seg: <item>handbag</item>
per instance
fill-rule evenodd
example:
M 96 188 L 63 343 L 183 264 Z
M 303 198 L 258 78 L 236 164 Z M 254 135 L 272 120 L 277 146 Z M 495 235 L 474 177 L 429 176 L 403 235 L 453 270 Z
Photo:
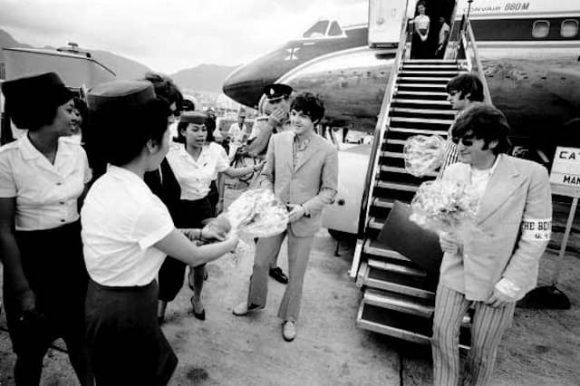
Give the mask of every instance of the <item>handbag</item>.
M 443 255 L 439 242 L 439 237 L 435 232 L 424 229 L 408 218 L 412 213 L 411 206 L 396 200 L 379 235 L 378 240 L 392 249 L 406 257 L 426 271 L 429 276 L 438 276 L 440 266 Z

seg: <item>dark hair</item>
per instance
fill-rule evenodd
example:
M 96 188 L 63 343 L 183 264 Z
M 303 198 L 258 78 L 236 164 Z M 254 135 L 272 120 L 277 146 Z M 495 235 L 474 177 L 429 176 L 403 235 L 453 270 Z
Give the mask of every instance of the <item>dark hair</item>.
M 290 106 L 290 110 L 299 111 L 309 116 L 313 123 L 318 123 L 323 117 L 325 112 L 325 108 L 322 100 L 317 96 L 309 92 L 304 92 L 297 95 L 292 101 Z
M 475 102 L 480 102 L 484 101 L 483 86 L 482 82 L 477 75 L 470 73 L 465 73 L 457 76 L 453 78 L 447 83 L 446 88 L 447 94 L 455 91 L 460 92 L 460 97 L 465 98 L 469 94 L 468 100 Z
M 179 122 L 177 128 L 177 136 L 173 140 L 178 143 L 182 143 L 182 144 L 186 145 L 186 141 L 185 138 L 181 132 L 189 126 L 190 122 Z M 215 142 L 215 139 L 213 135 L 213 130 L 215 129 L 215 125 L 208 124 L 212 121 L 208 116 L 204 124 L 206 127 L 207 133 L 206 138 L 206 142 Z
M 510 127 L 504 114 L 498 109 L 493 106 L 482 103 L 476 103 L 465 110 L 463 114 L 459 116 L 453 126 L 451 134 L 456 138 L 462 138 L 471 132 L 475 138 L 484 140 L 484 149 L 486 149 L 492 141 L 498 141 L 497 146 L 492 150 L 494 154 L 505 153 L 512 147 L 508 137 L 510 131 Z
M 423 7 L 427 8 L 426 4 L 425 2 L 421 0 L 421 1 L 418 2 L 416 6 L 416 8 L 417 10 L 419 6 L 423 6 Z
M 178 87 L 175 84 L 172 79 L 162 74 L 151 72 L 147 72 L 145 76 L 144 80 L 151 82 L 153 85 L 155 93 L 157 97 L 163 100 L 170 106 L 175 102 L 177 111 L 181 111 L 184 98 Z
M 117 105 L 106 105 L 90 113 L 89 118 L 89 132 L 95 134 L 93 140 L 86 142 L 93 148 L 94 152 L 87 148 L 87 153 L 102 154 L 102 158 L 94 161 L 99 162 L 110 163 L 118 166 L 126 164 L 136 158 L 141 152 L 146 143 L 150 140 L 161 144 L 165 132 L 168 128 L 167 121 L 169 110 L 167 103 L 159 98 L 155 98 L 133 108 L 121 107 Z M 94 166 L 101 167 L 105 166 L 101 163 Z M 97 174 L 104 171 L 98 169 Z
M 7 114 L 13 121 L 16 126 L 21 129 L 27 129 L 30 131 L 34 131 L 46 125 L 51 125 L 56 117 L 58 108 L 69 101 L 62 102 L 54 99 L 45 99 L 40 103 L 33 105 L 29 105 L 18 103 L 13 103 L 12 99 L 7 98 L 5 100 L 5 110 Z

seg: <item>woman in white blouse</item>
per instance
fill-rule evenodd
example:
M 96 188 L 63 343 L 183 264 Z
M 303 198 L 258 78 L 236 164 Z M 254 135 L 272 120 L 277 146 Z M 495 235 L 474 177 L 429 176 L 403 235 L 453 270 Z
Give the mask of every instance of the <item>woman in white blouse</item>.
M 2 90 L 6 98 L 6 112 L 18 127 L 29 131 L 17 140 L 0 148 L 0 253 L 4 266 L 4 297 L 7 321 L 13 348 L 17 356 L 14 372 L 16 385 L 35 385 L 40 383 L 43 358 L 53 340 L 61 336 L 66 343 L 70 361 L 82 385 L 91 385 L 92 379 L 85 337 L 84 304 L 88 278 L 82 254 L 81 233 L 78 208 L 78 203 L 91 177 L 86 155 L 80 144 L 69 138 L 76 128 L 77 118 L 74 112 L 73 95 L 54 72 L 8 81 L 2 83 Z
M 237 177 L 260 170 L 263 163 L 241 168 L 230 167 L 228 157 L 223 147 L 215 143 L 206 141 L 208 134 L 206 124 L 208 118 L 205 113 L 193 111 L 195 112 L 184 112 L 181 116 L 178 128 L 178 141 L 184 144 L 173 147 L 168 154 L 167 158 L 181 189 L 180 215 L 179 226 L 189 228 L 200 228 L 206 220 L 215 216 L 212 206 L 208 197 L 211 183 L 216 177 L 218 173 L 223 173 L 231 177 Z M 205 273 L 205 264 L 190 269 L 189 278 L 189 286 L 194 292 L 191 300 L 194 316 L 201 320 L 205 320 L 205 310 L 201 298 Z M 177 282 L 183 282 L 185 265 L 182 272 L 177 272 L 173 280 Z M 165 284 L 161 281 L 160 288 Z
M 158 290 L 155 278 L 167 254 L 193 267 L 214 260 L 235 248 L 238 240 L 234 236 L 199 248 L 175 227 L 168 210 L 158 197 L 152 193 L 143 180 L 145 172 L 157 169 L 169 150 L 170 142 L 168 124 L 169 106 L 155 96 L 151 83 L 143 81 L 124 82 L 120 81 L 98 85 L 89 92 L 89 118 L 99 134 L 113 139 L 103 155 L 110 165 L 106 173 L 93 184 L 87 195 L 81 214 L 85 259 L 90 279 L 86 303 L 87 335 L 95 377 L 98 384 L 140 385 L 149 384 L 167 384 L 177 364 L 177 359 L 159 326 L 157 319 Z M 195 230 L 188 233 L 190 239 L 217 238 L 210 232 Z
M 425 2 L 421 1 L 417 5 L 416 9 L 417 11 L 417 16 L 413 20 L 414 29 L 412 47 L 412 53 L 411 51 L 412 58 L 421 59 L 429 58 L 429 53 L 428 41 L 430 26 L 430 18 L 425 14 L 426 10 Z

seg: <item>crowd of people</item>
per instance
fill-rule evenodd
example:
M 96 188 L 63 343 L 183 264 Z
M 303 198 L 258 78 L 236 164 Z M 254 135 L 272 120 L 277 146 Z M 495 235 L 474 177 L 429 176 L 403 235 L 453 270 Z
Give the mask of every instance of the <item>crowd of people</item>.
M 245 168 L 233 168 L 225 150 L 211 139 L 215 127 L 209 114 L 191 110 L 172 80 L 164 76 L 150 73 L 143 80 L 106 82 L 89 90 L 86 105 L 77 100 L 55 72 L 3 82 L 6 113 L 25 134 L 0 149 L 0 251 L 4 267 L 3 296 L 10 335 L 16 357 L 14 374 L 17 385 L 40 384 L 43 358 L 55 337 L 64 338 L 71 363 L 81 384 L 167 384 L 176 368 L 177 358 L 161 330 L 166 306 L 182 288 L 187 266 L 193 315 L 200 320 L 206 319 L 201 293 L 206 274 L 204 265 L 236 249 L 238 237 L 205 224 L 215 216 L 219 193 L 214 182 L 220 172 L 232 177 L 262 171 L 256 185 L 274 192 L 289 210 L 288 231 L 279 237 L 258 239 L 254 275 L 265 290 L 268 274 L 288 286 L 281 310 L 284 340 L 294 340 L 305 269 L 313 237 L 320 224 L 321 208 L 335 196 L 337 181 L 337 151 L 314 132 L 325 111 L 322 101 L 311 93 L 301 93 L 291 100 L 289 86 L 271 85 L 264 90 L 272 104 L 266 109 L 268 115 L 248 142 L 250 152 L 265 159 Z M 275 264 L 284 235 L 289 234 L 289 277 Z M 265 305 L 265 291 L 251 307 Z M 289 165 L 295 174 L 278 169 Z M 28 109 L 33 95 L 35 111 Z
M 304 279 L 314 237 L 321 224 L 321 211 L 337 194 L 338 160 L 337 149 L 314 130 L 326 112 L 322 99 L 307 91 L 293 96 L 289 85 L 275 84 L 264 87 L 266 106 L 250 131 L 243 110 L 229 130 L 230 153 L 214 141 L 215 116 L 194 110 L 169 77 L 148 73 L 142 80 L 106 82 L 89 90 L 87 104 L 73 95 L 55 72 L 3 82 L 6 111 L 19 128 L 28 129 L 25 135 L 0 148 L 0 252 L 4 266 L 3 297 L 10 336 L 17 358 L 14 370 L 17 385 L 39 384 L 43 359 L 53 339 L 63 337 L 71 363 L 81 384 L 167 384 L 179 361 L 162 331 L 167 304 L 175 299 L 187 279 L 194 317 L 205 321 L 206 310 L 201 298 L 206 273 L 204 265 L 234 250 L 239 238 L 206 225 L 222 209 L 216 181 L 221 173 L 234 178 L 257 172 L 254 187 L 271 190 L 288 209 L 289 223 L 284 233 L 255 240 L 256 248 L 247 299 L 233 308 L 233 314 L 242 317 L 266 307 L 269 276 L 287 285 L 278 312 L 283 340 L 290 342 L 296 339 Z M 439 234 L 444 255 L 436 294 L 432 344 L 435 385 L 456 385 L 463 378 L 468 384 L 489 384 L 501 336 L 511 324 L 516 302 L 536 285 L 539 261 L 550 237 L 532 230 L 552 219 L 551 196 L 547 170 L 536 163 L 509 156 L 509 124 L 501 111 L 484 103 L 483 83 L 476 75 L 465 72 L 447 83 L 448 100 L 458 115 L 449 130 L 444 163 L 437 178 L 471 185 L 478 194 L 477 224 L 486 236 L 460 243 L 452 234 Z M 461 322 L 470 309 L 473 313 L 472 342 L 465 373 L 461 376 L 458 343 Z M 414 23 L 420 41 L 430 33 L 430 21 L 421 2 Z M 240 148 L 258 160 L 253 165 L 236 168 L 231 163 Z M 288 274 L 283 272 L 277 261 L 283 240 L 287 240 Z

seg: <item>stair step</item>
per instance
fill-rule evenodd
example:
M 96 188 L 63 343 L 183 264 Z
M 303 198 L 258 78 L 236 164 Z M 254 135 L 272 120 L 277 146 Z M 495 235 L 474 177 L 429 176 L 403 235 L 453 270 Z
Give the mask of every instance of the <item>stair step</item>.
M 446 100 L 439 100 L 417 99 L 413 99 L 393 98 L 392 103 L 410 104 L 427 105 L 435 105 L 439 106 L 448 107 L 451 109 L 451 104 Z M 437 110 L 438 112 L 441 110 Z
M 428 64 L 453 65 L 458 65 L 458 62 L 455 60 L 450 60 L 428 59 L 410 59 L 405 61 L 404 60 L 403 65 L 412 64 Z
M 384 209 L 391 209 L 393 206 L 394 205 L 392 201 L 390 201 L 380 198 L 374 198 L 372 202 L 372 206 Z
M 398 76 L 397 79 L 397 83 L 398 83 L 402 81 L 410 82 L 408 81 L 418 82 L 441 83 L 445 83 L 445 84 L 453 77 L 420 77 L 402 76 Z
M 389 122 L 396 122 L 419 123 L 423 123 L 436 124 L 449 125 L 453 124 L 454 120 L 452 119 L 441 119 L 421 118 L 399 117 L 391 117 Z
M 406 262 L 411 262 L 408 258 L 401 254 L 387 247 L 375 240 L 367 239 L 364 244 L 363 251 L 367 254 L 395 260 L 398 260 Z
M 368 266 L 363 279 L 363 286 L 370 288 L 382 290 L 418 298 L 430 300 L 434 299 L 434 287 L 433 283 L 429 283 L 424 277 L 417 277 L 376 268 Z
M 434 311 L 434 306 L 427 305 L 425 302 L 418 299 L 414 299 L 401 295 L 393 293 L 389 293 L 372 289 L 367 289 L 364 294 L 364 301 L 368 304 L 387 309 L 393 310 L 426 318 L 432 318 Z
M 418 190 L 418 186 L 414 185 L 411 185 L 395 183 L 390 182 L 378 181 L 377 183 L 377 187 L 385 189 L 389 189 L 402 191 L 411 192 L 415 192 Z
M 407 76 L 408 75 L 425 75 L 429 76 L 430 75 L 445 76 L 449 78 L 452 78 L 458 75 L 459 71 L 433 71 L 429 69 L 427 69 L 419 71 L 408 71 L 407 69 L 403 68 L 399 73 L 399 75 Z
M 405 133 L 412 135 L 442 135 L 440 136 L 446 137 L 448 133 L 440 130 L 424 129 L 399 128 L 395 127 L 389 127 L 388 131 L 390 132 Z
M 381 221 L 374 217 L 370 217 L 368 226 L 370 229 L 379 230 L 379 231 L 382 230 L 384 223 L 384 221 Z
M 394 316 L 384 312 L 384 308 L 375 306 L 367 303 L 363 300 L 360 305 L 356 321 L 357 327 L 374 332 L 419 344 L 426 345 L 430 344 L 430 338 L 426 332 L 422 333 L 414 332 L 408 330 L 410 324 L 408 320 L 401 320 L 397 317 L 396 312 L 393 312 Z
M 433 66 L 431 65 L 409 64 L 403 64 L 402 70 L 415 70 L 413 69 L 421 70 L 429 69 L 430 70 L 453 71 L 457 73 L 461 72 L 461 70 L 459 66 L 450 64 Z
M 396 173 L 403 174 L 409 174 L 409 172 L 404 168 L 388 166 L 383 166 L 379 167 L 381 171 L 386 172 Z M 427 173 L 422 176 L 424 177 L 437 177 L 439 173 L 433 172 L 427 172 Z
M 382 151 L 381 154 L 382 158 L 383 157 L 397 158 L 404 159 L 404 154 L 402 153 L 386 151 Z
M 397 93 L 398 95 L 400 89 L 403 88 L 407 88 L 411 89 L 418 88 L 424 88 L 436 90 L 441 90 L 445 91 L 445 84 L 420 83 L 397 83 Z M 445 95 L 447 95 L 446 92 Z
M 447 98 L 448 94 L 446 92 L 424 91 L 400 91 L 400 90 L 395 93 L 395 99 L 400 96 L 417 96 L 438 97 L 443 97 Z
M 443 110 L 427 109 L 411 108 L 393 107 L 389 110 L 392 112 L 402 113 L 417 114 L 423 114 L 444 115 L 448 115 L 454 118 L 456 113 L 455 111 L 451 110 Z
M 400 274 L 409 276 L 413 276 L 419 278 L 426 278 L 426 273 L 419 269 L 414 268 L 407 266 L 395 264 L 387 262 L 380 260 L 369 258 L 367 262 L 368 266 L 372 268 Z

